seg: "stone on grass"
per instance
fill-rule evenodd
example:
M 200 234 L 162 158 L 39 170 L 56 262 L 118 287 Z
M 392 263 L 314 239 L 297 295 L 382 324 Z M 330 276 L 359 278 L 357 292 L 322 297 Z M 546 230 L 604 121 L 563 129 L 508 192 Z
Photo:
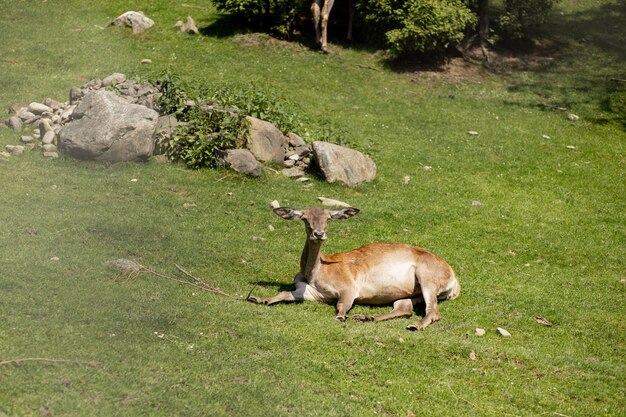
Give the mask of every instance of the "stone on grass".
M 257 159 L 262 162 L 272 162 L 278 164 L 282 164 L 284 159 L 283 140 L 283 135 L 281 131 L 272 124 L 268 122 L 249 116 L 245 118 L 249 121 L 249 139 L 247 147 Z
M 246 149 L 228 149 L 230 150 L 223 151 L 220 156 L 222 163 L 225 167 L 229 167 L 238 172 L 247 175 L 257 177 L 261 176 L 262 172 L 262 167 L 251 152 Z
M 481 328 L 476 328 L 475 331 L 475 336 L 483 337 L 486 333 L 485 329 Z
M 33 136 L 23 135 L 20 137 L 20 141 L 25 144 L 32 143 L 34 140 Z
M 325 142 L 317 141 L 312 143 L 313 153 L 319 167 L 329 183 L 340 182 L 350 186 L 355 186 L 373 180 L 376 175 L 376 165 L 370 158 L 358 151 L 341 146 Z
M 288 168 L 281 170 L 282 174 L 289 178 L 297 178 L 301 177 L 305 175 L 305 172 L 301 169 L 297 167 L 290 167 L 292 168 Z
M 119 16 L 110 23 L 110 26 L 122 26 L 131 27 L 135 34 L 143 33 L 147 29 L 154 25 L 154 21 L 143 14 L 143 12 L 128 11 Z
M 12 116 L 7 120 L 5 124 L 10 128 L 16 131 L 20 131 L 21 130 L 23 126 L 23 122 L 21 118 L 17 116 Z
M 28 111 L 36 115 L 40 115 L 45 112 L 49 112 L 52 113 L 53 111 L 50 107 L 42 103 L 41 103 L 34 102 L 30 103 L 28 107 Z
M 351 207 L 351 205 L 342 201 L 337 200 L 323 197 L 318 197 L 318 199 L 324 206 L 345 207 Z
M 175 26 L 178 27 L 181 32 L 191 34 L 199 34 L 199 31 L 194 20 L 191 16 L 187 16 L 186 22 L 178 21 Z
M 81 159 L 117 162 L 122 161 L 145 161 L 152 156 L 154 148 L 154 135 L 156 128 L 158 116 L 157 112 L 142 105 L 130 104 L 115 94 L 104 89 L 87 93 L 72 114 L 72 120 L 61 129 L 59 136 L 59 145 L 61 150 L 69 155 Z
M 510 337 L 511 335 L 506 329 L 499 327 L 496 329 L 496 333 L 501 336 L 506 337 Z
M 6 153 L 7 151 L 10 155 L 17 156 L 22 155 L 24 151 L 24 146 L 20 145 L 6 145 L 5 147 Z

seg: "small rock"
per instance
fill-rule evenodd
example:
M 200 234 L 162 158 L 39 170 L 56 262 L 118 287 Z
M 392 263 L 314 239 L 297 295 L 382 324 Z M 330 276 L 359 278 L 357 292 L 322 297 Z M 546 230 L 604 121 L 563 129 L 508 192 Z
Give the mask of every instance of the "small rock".
M 58 152 L 44 152 L 42 153 L 43 157 L 51 159 L 55 159 L 59 158 L 59 156 Z
M 576 146 L 571 145 L 567 145 L 569 146 L 566 146 L 566 149 L 572 150 L 576 150 L 577 149 Z
M 41 119 L 38 126 L 40 134 L 40 137 L 43 137 L 47 132 L 51 132 L 52 128 L 48 119 Z
M 481 337 L 485 335 L 486 333 L 485 329 L 481 328 L 476 328 L 475 331 L 474 335 L 477 336 Z
M 469 359 L 473 361 L 476 361 L 477 360 L 477 356 L 475 352 L 473 351 L 471 351 L 469 355 Z
M 30 151 L 34 150 L 36 146 L 34 143 L 27 143 L 24 145 L 25 149 L 25 150 Z
M 291 132 L 287 134 L 287 136 L 289 145 L 295 148 L 306 147 L 307 147 L 307 145 L 305 141 L 298 135 L 292 132 Z
M 52 261 L 59 261 L 60 259 L 59 257 L 55 256 L 54 256 L 49 259 Z
M 51 98 L 47 98 L 44 100 L 44 104 L 51 108 L 54 111 L 58 110 L 62 105 L 61 103 Z
M 24 122 L 25 122 L 36 117 L 36 115 L 26 110 L 17 114 L 18 117 Z
M 298 182 L 306 182 L 310 181 L 310 178 L 305 177 L 301 177 L 296 180 Z
M 27 111 L 28 106 L 27 104 L 19 103 L 13 103 L 15 104 L 11 104 L 8 108 L 8 113 L 12 115 L 18 115 L 26 111 Z
M 82 99 L 83 95 L 83 91 L 78 87 L 73 87 L 70 89 L 69 96 L 69 101 L 71 105 L 76 105 L 78 101 Z M 63 116 L 67 111 L 67 108 L 65 112 L 64 110 Z
M 42 152 L 55 152 L 58 150 L 56 145 L 52 144 L 43 144 L 42 147 Z
M 283 162 L 284 167 L 289 168 L 295 167 L 296 161 L 289 159 L 288 159 Z
M 324 197 L 318 197 L 318 200 L 325 206 L 346 207 L 352 207 L 349 204 L 338 200 L 326 198 Z
M 185 23 L 181 21 L 176 22 L 175 26 L 178 27 L 181 32 L 191 34 L 199 34 L 199 33 L 198 29 L 194 20 L 191 16 L 188 16 Z
M 17 156 L 22 155 L 24 151 L 24 146 L 20 145 L 6 145 L 5 147 L 6 153 L 7 151 L 10 155 Z
M 222 165 L 225 167 L 229 167 L 238 172 L 247 175 L 257 177 L 262 176 L 262 166 L 255 158 L 253 154 L 248 149 L 229 149 L 220 153 L 219 157 Z
M 426 172 L 432 171 L 433 167 L 432 169 L 432 166 L 425 165 L 424 167 L 423 165 L 423 170 Z
M 571 113 L 570 112 L 567 116 L 567 119 L 574 122 L 579 120 L 579 116 L 575 114 Z
M 268 225 L 269 232 L 270 230 L 271 232 L 275 231 L 275 229 L 273 225 Z
M 102 82 L 102 86 L 105 87 L 112 85 L 117 85 L 122 83 L 127 80 L 126 79 L 126 75 L 121 73 L 114 73 L 109 76 L 103 79 Z
M 276 200 L 273 200 L 270 204 L 270 205 L 272 208 L 273 209 L 281 207 L 280 203 Z
M 24 135 L 20 137 L 20 141 L 25 144 L 32 143 L 34 139 L 32 136 Z
M 282 172 L 282 174 L 290 178 L 296 178 L 301 177 L 305 174 L 303 170 L 297 167 L 293 167 L 291 168 L 284 169 L 280 172 Z
M 21 130 L 23 126 L 23 122 L 21 118 L 17 116 L 12 116 L 7 120 L 5 124 L 10 128 L 16 131 L 17 131 Z
M 408 185 L 411 179 L 411 177 L 407 175 L 406 174 L 403 178 L 403 183 L 404 185 Z
M 51 130 L 45 133 L 41 140 L 44 145 L 50 144 L 54 143 L 56 136 L 55 132 Z
M 544 134 L 542 136 L 543 139 L 547 139 L 548 140 L 552 138 L 548 135 Z
M 288 157 L 289 160 L 298 161 L 300 158 L 301 157 L 297 154 L 293 154 Z
M 473 136 L 477 136 L 480 134 L 476 131 L 468 131 L 468 133 L 467 131 L 468 135 Z
M 255 236 L 254 237 L 253 235 L 252 240 L 257 241 L 266 241 L 266 238 Z
M 61 119 L 63 120 L 68 120 L 77 106 L 76 104 L 73 104 L 65 108 L 61 114 Z
M 52 113 L 53 111 L 50 107 L 44 104 L 35 102 L 31 102 L 28 107 L 28 111 L 36 115 L 40 115 L 45 112 L 49 112 Z
M 9 159 L 11 155 L 8 152 L 2 151 L 0 153 L 0 160 L 5 160 L 5 161 Z
M 506 337 L 512 336 L 511 335 L 506 329 L 499 327 L 496 329 L 496 333 L 501 336 Z
M 482 205 L 483 204 L 479 201 L 475 200 L 471 202 L 471 205 L 474 207 L 481 207 Z
M 621 279 L 620 282 L 621 285 L 626 285 L 626 279 Z
M 152 60 L 150 59 L 142 59 L 141 62 L 141 64 L 151 64 L 152 62 Z

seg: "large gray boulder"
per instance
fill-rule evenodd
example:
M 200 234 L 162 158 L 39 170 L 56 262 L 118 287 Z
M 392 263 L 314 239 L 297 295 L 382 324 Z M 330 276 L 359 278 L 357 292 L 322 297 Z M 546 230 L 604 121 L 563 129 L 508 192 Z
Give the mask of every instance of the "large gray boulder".
M 154 137 L 159 113 L 142 105 L 130 104 L 120 97 L 109 91 L 103 90 L 88 92 L 72 113 L 70 122 L 59 131 L 59 145 L 61 150 L 71 156 L 81 159 L 117 162 L 124 161 L 143 161 L 148 159 L 152 156 L 154 148 Z
M 376 165 L 370 158 L 358 151 L 341 146 L 325 142 L 315 141 L 312 146 L 314 157 L 320 169 L 329 183 L 340 182 L 349 186 L 355 186 L 373 180 L 376 175 Z
M 246 117 L 250 125 L 249 130 L 249 139 L 247 147 L 257 159 L 262 162 L 272 162 L 278 164 L 283 164 L 285 153 L 283 146 L 284 136 L 280 130 L 270 123 L 253 117 Z

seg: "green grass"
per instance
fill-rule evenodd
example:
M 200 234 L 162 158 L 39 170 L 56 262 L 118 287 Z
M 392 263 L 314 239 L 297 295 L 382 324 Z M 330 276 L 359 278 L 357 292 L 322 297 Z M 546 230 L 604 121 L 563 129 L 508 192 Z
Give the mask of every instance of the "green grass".
M 70 87 L 118 71 L 150 78 L 169 68 L 189 83 L 254 83 L 297 104 L 302 115 L 330 125 L 375 159 L 380 173 L 373 183 L 354 189 L 314 181 L 312 189 L 270 173 L 255 181 L 221 170 L 192 171 L 172 164 L 96 164 L 63 159 L 45 160 L 36 152 L 0 162 L 0 361 L 24 358 L 66 359 L 77 363 L 35 361 L 0 365 L 0 415 L 126 416 L 301 415 L 598 416 L 620 416 L 626 413 L 625 327 L 625 240 L 624 114 L 607 105 L 624 97 L 607 78 L 624 78 L 624 27 L 603 30 L 625 18 L 620 2 L 562 1 L 547 34 L 563 45 L 554 64 L 542 71 L 511 72 L 466 80 L 411 81 L 413 74 L 391 72 L 369 51 L 336 46 L 334 55 L 325 56 L 294 44 L 242 42 L 239 37 L 183 36 L 172 28 L 176 20 L 192 15 L 202 28 L 216 21 L 215 10 L 205 1 L 90 2 L 83 0 L 48 2 L 3 0 L 0 18 L 0 109 L 12 103 L 66 97 Z M 420 333 L 407 333 L 405 320 L 368 324 L 335 322 L 332 306 L 312 303 L 266 307 L 233 301 L 148 275 L 127 279 L 104 263 L 117 258 L 131 258 L 164 273 L 176 274 L 175 262 L 229 293 L 244 295 L 258 282 L 254 292 L 263 297 L 289 287 L 297 268 L 304 232 L 300 224 L 282 221 L 268 209 L 273 199 L 298 208 L 316 205 L 318 196 L 337 198 L 363 209 L 357 218 L 331 225 L 325 252 L 341 251 L 374 241 L 401 241 L 426 247 L 451 263 L 464 287 L 460 299 L 441 304 L 443 320 Z M 119 28 L 98 29 L 125 10 L 142 10 L 157 21 L 157 26 L 139 37 Z M 18 143 L 17 133 L 0 128 L 0 146 Z M 532 319 L 538 314 L 555 324 L 547 329 Z M 356 306 L 353 313 L 377 312 L 385 309 Z M 514 335 L 505 339 L 494 334 L 499 325 Z M 565 119 L 569 111 L 582 117 L 576 124 Z M 475 327 L 487 328 L 487 336 L 473 337 Z M 568 112 L 546 109 L 545 104 L 566 107 Z M 142 58 L 151 58 L 153 65 L 140 65 Z M 576 42 L 589 37 L 583 49 Z

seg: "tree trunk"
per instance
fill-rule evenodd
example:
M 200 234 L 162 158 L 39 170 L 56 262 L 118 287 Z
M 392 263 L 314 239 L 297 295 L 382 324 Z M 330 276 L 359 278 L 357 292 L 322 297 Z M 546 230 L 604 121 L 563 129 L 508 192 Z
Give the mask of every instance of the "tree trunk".
M 479 39 L 481 47 L 485 47 L 488 41 L 489 37 L 489 14 L 488 10 L 489 4 L 489 0 L 478 0 L 478 27 Z

